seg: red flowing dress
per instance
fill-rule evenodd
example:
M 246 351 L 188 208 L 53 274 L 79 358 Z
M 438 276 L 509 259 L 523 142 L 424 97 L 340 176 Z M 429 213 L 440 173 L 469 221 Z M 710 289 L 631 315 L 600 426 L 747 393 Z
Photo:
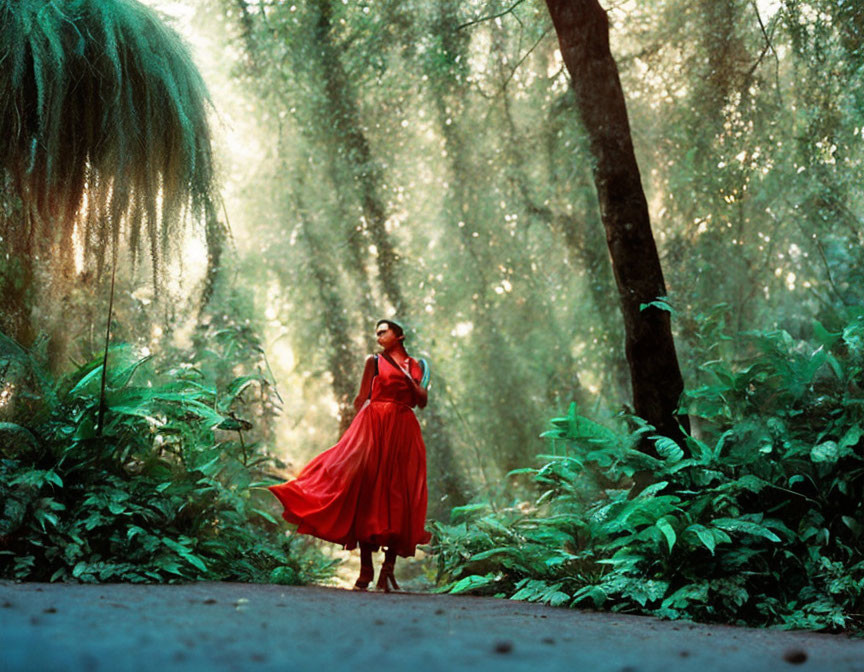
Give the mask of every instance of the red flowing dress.
M 432 536 L 424 528 L 427 508 L 426 460 L 425 447 L 418 422 L 412 410 L 415 403 L 413 390 L 404 373 L 383 357 L 377 357 L 378 373 L 373 379 L 370 400 L 364 404 L 338 443 L 309 462 L 295 480 L 268 487 L 284 506 L 283 519 L 298 526 L 298 532 L 341 544 L 351 550 L 363 542 L 394 549 L 400 557 L 414 556 L 416 544 L 427 543 Z M 419 383 L 422 373 L 416 361 L 410 358 L 410 375 Z

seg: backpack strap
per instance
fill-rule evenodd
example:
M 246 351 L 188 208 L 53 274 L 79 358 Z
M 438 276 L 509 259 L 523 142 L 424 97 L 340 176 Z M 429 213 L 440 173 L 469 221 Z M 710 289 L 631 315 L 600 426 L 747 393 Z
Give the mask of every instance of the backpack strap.
M 386 353 L 381 353 L 381 356 L 389 362 L 392 366 L 398 370 L 402 370 L 389 354 L 385 352 Z M 377 360 L 376 358 L 376 362 L 377 364 Z M 377 354 L 376 357 L 377 359 Z
M 378 367 L 378 354 L 373 355 L 374 359 L 374 368 L 373 381 L 374 383 L 374 378 L 378 376 L 379 372 Z M 370 383 L 370 390 L 367 399 L 371 399 L 372 390 L 372 386 Z
M 421 370 L 421 379 L 420 383 L 424 388 L 428 388 L 430 380 L 431 371 L 428 362 L 423 358 L 416 360 Z M 394 368 L 401 370 L 401 369 L 391 357 L 386 353 L 382 353 L 381 356 L 385 358 Z
M 422 372 L 421 380 L 420 383 L 422 387 L 428 389 L 430 381 L 431 376 L 431 372 L 430 367 L 427 360 L 421 357 L 418 361 Z

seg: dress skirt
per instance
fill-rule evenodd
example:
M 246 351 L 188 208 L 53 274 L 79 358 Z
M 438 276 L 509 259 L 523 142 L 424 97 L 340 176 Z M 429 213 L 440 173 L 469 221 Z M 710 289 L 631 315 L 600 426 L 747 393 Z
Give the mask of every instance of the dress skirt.
M 410 406 L 402 401 L 375 398 L 381 387 L 373 385 L 373 398 L 364 405 L 337 444 L 319 455 L 306 465 L 296 480 L 268 487 L 284 506 L 283 519 L 298 526 L 298 531 L 353 549 L 361 542 L 394 549 L 399 556 L 414 556 L 416 545 L 429 542 L 431 535 L 424 529 L 427 506 L 426 461 L 425 447 L 418 422 Z

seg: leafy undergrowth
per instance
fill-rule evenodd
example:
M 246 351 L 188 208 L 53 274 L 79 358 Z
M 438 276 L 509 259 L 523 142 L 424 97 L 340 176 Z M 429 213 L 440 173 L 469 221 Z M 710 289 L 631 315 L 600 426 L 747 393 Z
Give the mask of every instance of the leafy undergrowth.
M 743 333 L 756 354 L 734 370 L 719 359 L 703 366 L 711 382 L 687 393 L 682 405 L 701 429 L 682 448 L 633 417 L 635 430 L 611 429 L 578 414 L 574 405 L 566 417 L 554 418 L 549 433 L 554 449 L 539 469 L 524 469 L 544 491 L 538 500 L 501 507 L 479 502 L 453 510 L 451 524 L 436 524 L 433 545 L 438 554 L 441 592 L 473 592 L 544 603 L 712 622 L 858 632 L 864 630 L 864 384 L 864 317 L 859 315 L 835 334 L 816 323 L 812 343 L 794 341 L 785 331 Z M 657 459 L 635 449 L 646 438 L 655 445 Z M 652 483 L 639 492 L 633 483 Z
M 149 358 L 137 358 L 129 346 L 116 346 L 111 352 L 102 431 L 98 432 L 102 360 L 100 356 L 66 377 L 55 381 L 41 363 L 45 359 L 0 335 L 0 368 L 5 386 L 0 392 L 0 419 L 13 421 L 0 422 L 0 578 L 34 581 L 125 582 L 183 582 L 193 580 L 221 580 L 299 584 L 330 576 L 333 564 L 303 538 L 285 536 L 285 525 L 272 516 L 272 495 L 261 486 L 274 480 L 274 469 L 281 466 L 260 442 L 250 441 L 252 424 L 237 413 L 249 407 L 243 396 L 262 398 L 269 382 L 261 372 L 234 377 L 223 385 L 213 383 L 198 364 L 186 363 L 158 372 Z M 236 340 L 222 333 L 212 338 L 224 354 L 208 350 L 210 370 L 234 370 Z

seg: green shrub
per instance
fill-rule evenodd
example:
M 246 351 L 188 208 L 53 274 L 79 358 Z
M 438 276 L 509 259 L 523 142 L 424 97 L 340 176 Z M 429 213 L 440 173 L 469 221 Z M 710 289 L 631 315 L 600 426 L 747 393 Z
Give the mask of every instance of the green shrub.
M 857 315 L 836 334 L 815 323 L 813 343 L 797 342 L 784 331 L 743 333 L 754 354 L 734 369 L 719 359 L 701 367 L 709 381 L 685 394 L 682 405 L 698 428 L 683 446 L 653 434 L 653 428 L 632 417 L 629 430 L 612 430 L 578 414 L 574 404 L 566 417 L 554 418 L 548 436 L 554 449 L 541 468 L 523 469 L 545 490 L 536 502 L 497 507 L 479 502 L 453 511 L 452 523 L 435 525 L 441 591 L 484 593 L 556 605 L 585 606 L 671 618 L 796 628 L 861 630 L 864 625 L 864 440 L 864 317 Z M 655 443 L 658 459 L 635 449 L 646 438 Z M 649 485 L 639 492 L 634 483 L 647 474 Z
M 67 377 L 56 381 L 47 374 L 41 358 L 0 334 L 0 420 L 0 463 L 0 578 L 34 581 L 81 581 L 178 582 L 196 580 L 302 583 L 328 575 L 332 565 L 304 540 L 284 533 L 284 523 L 275 519 L 272 497 L 262 486 L 279 480 L 272 472 L 279 464 L 260 443 L 248 439 L 252 424 L 237 412 L 249 406 L 242 396 L 269 384 L 261 373 L 237 376 L 223 386 L 211 385 L 199 366 L 186 362 L 157 373 L 151 358 L 137 358 L 129 346 L 112 347 L 106 388 L 103 430 L 98 431 L 102 357 L 92 360 Z M 210 364 L 219 353 L 209 350 Z

